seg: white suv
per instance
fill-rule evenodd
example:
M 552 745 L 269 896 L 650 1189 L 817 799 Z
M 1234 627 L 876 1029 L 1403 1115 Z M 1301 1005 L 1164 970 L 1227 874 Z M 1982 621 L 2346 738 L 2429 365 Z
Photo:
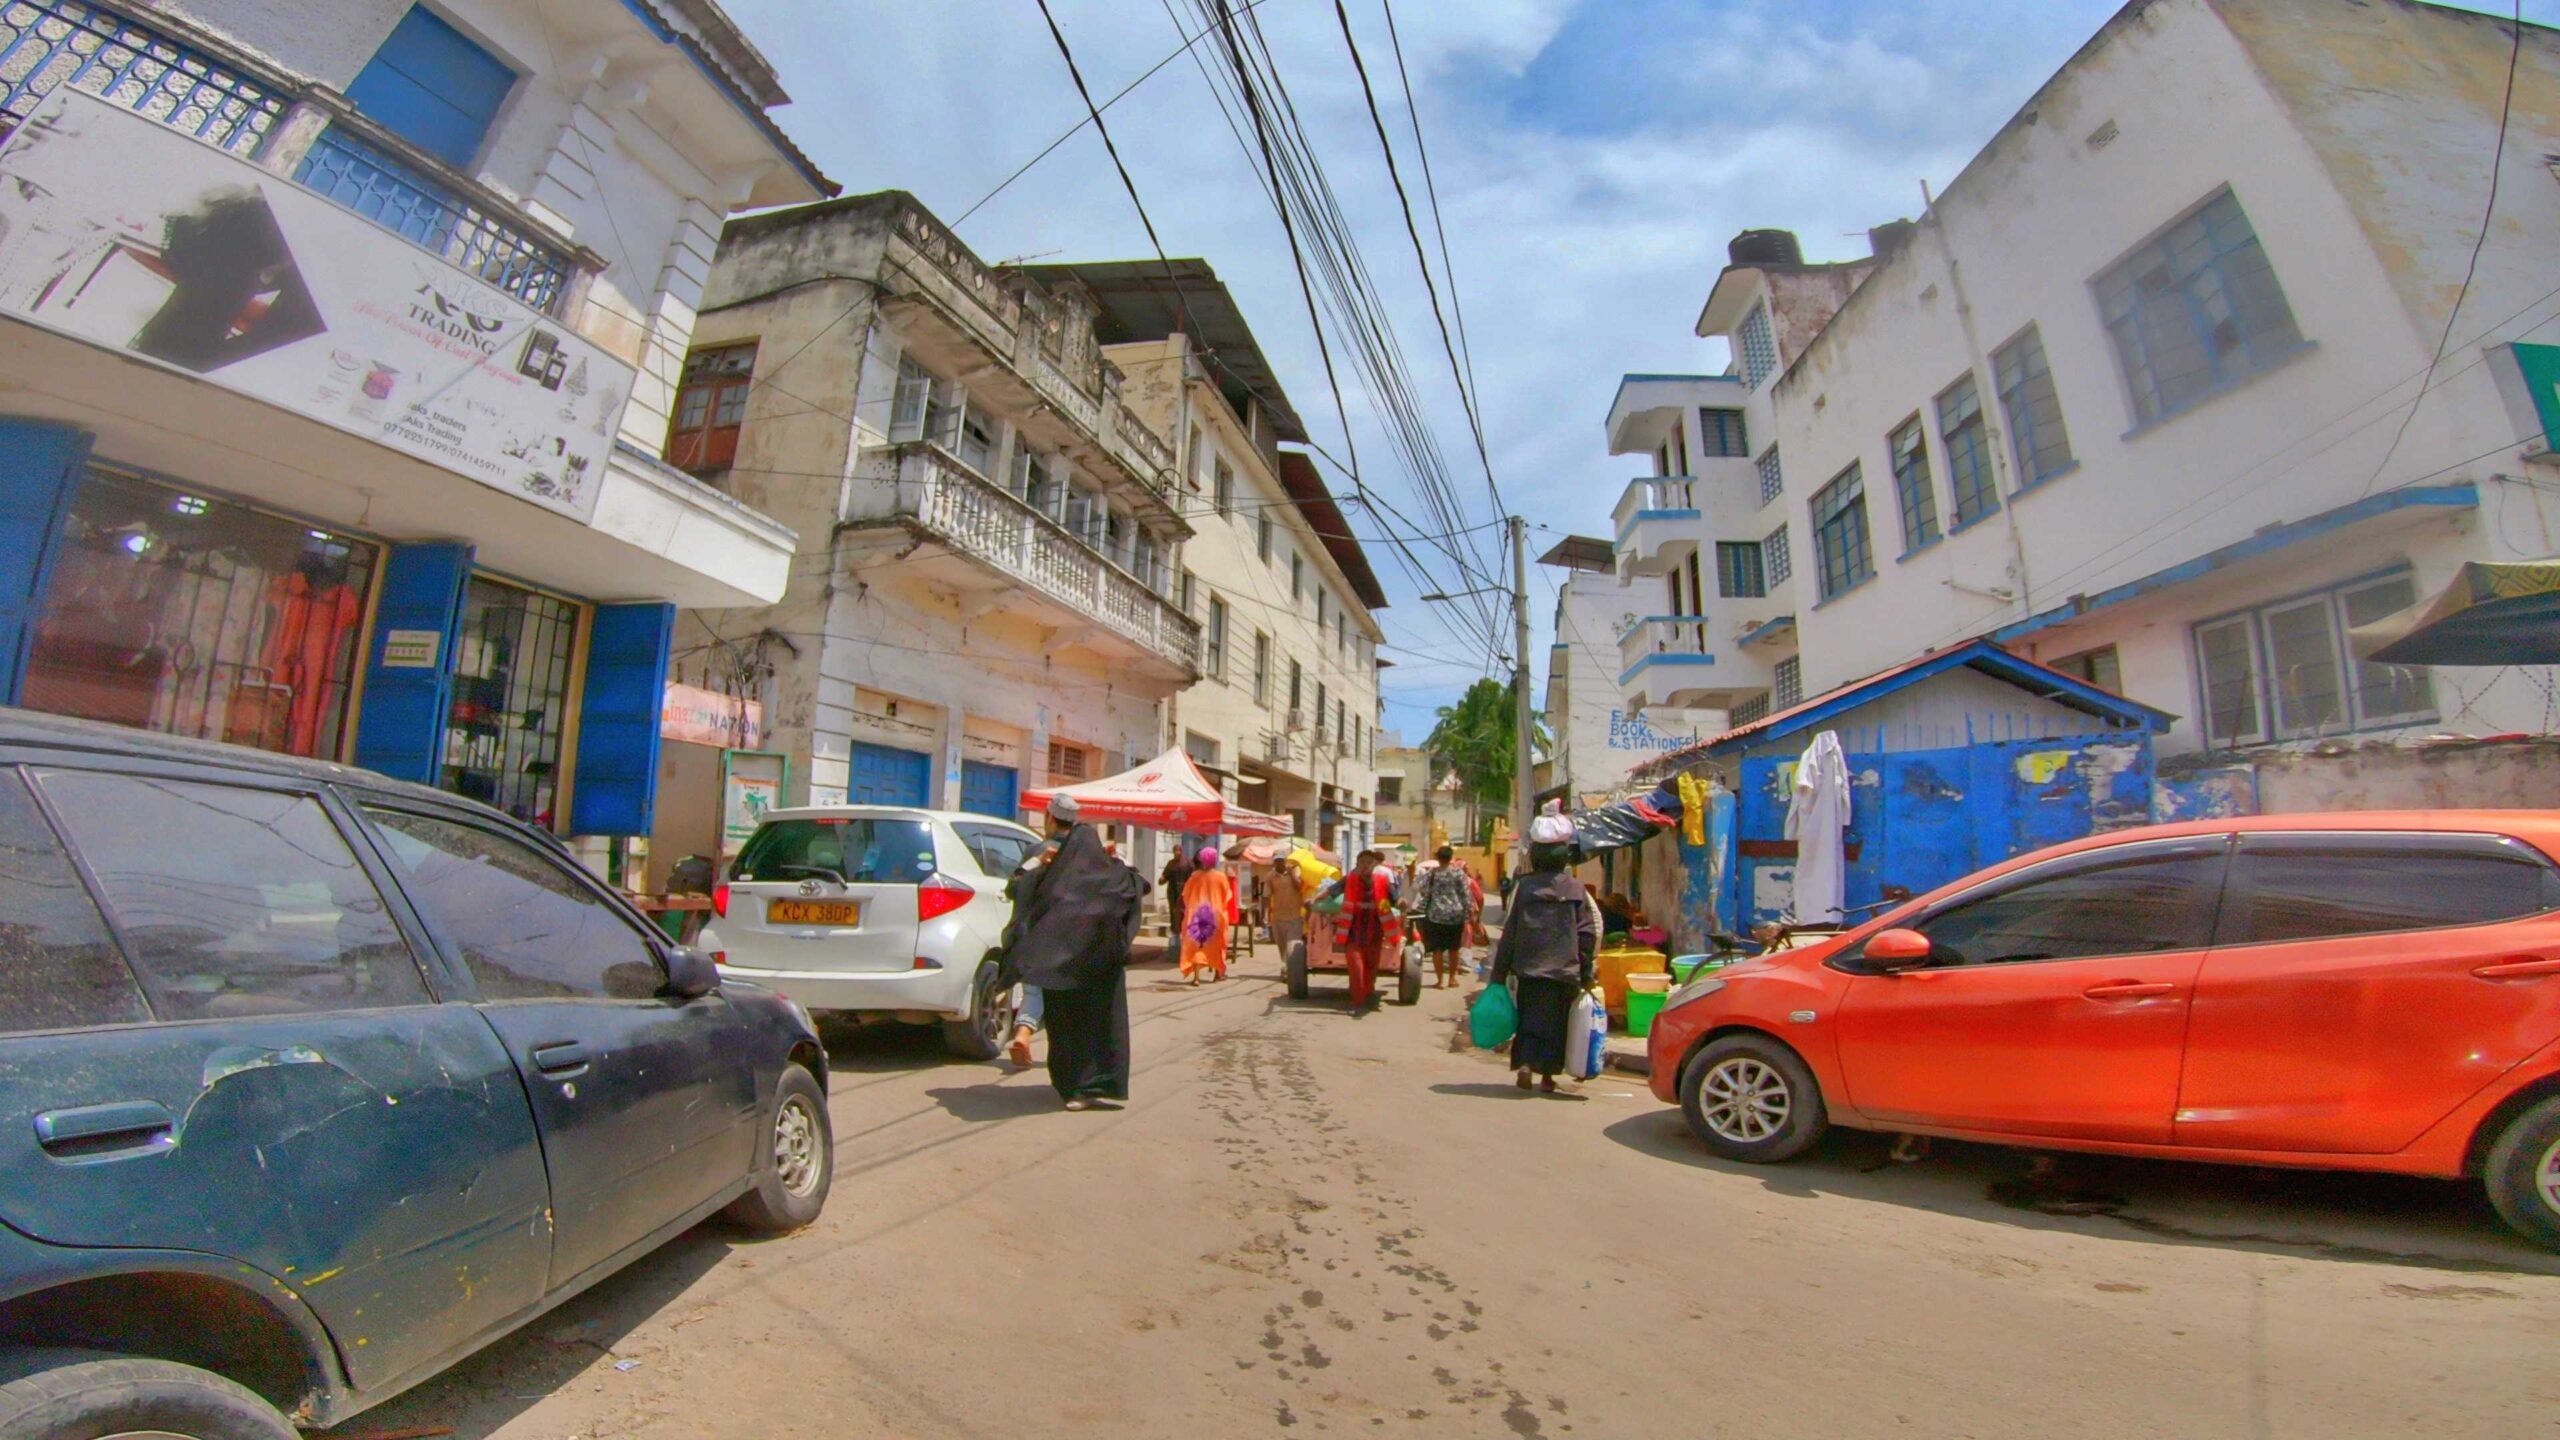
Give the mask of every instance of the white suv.
M 1001 934 L 1011 914 L 1004 884 L 1041 838 L 1026 827 L 981 815 L 892 806 L 856 805 L 770 810 L 714 894 L 715 918 L 699 940 L 724 973 L 783 993 L 813 1012 L 884 1012 L 901 1021 L 941 1024 L 947 1048 L 963 1058 L 992 1059 L 1009 1038 L 1017 1008 L 1014 990 L 996 983 Z

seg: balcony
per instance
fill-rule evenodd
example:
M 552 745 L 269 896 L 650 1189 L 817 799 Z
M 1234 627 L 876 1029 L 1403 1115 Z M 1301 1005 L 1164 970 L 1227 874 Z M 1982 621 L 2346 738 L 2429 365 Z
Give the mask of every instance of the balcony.
M 1629 485 L 1614 512 L 1617 556 L 1621 579 L 1631 575 L 1663 575 L 1679 567 L 1699 548 L 1702 516 L 1696 504 L 1695 481 L 1687 476 L 1635 480 Z
M 1723 709 L 1775 685 L 1774 667 L 1768 656 L 1717 640 L 1715 620 L 1702 616 L 1657 616 L 1640 619 L 1621 635 L 1620 690 L 1630 710 L 1703 708 Z
M 944 548 L 914 552 L 900 563 L 919 567 L 932 581 L 961 595 L 964 610 L 976 614 L 1012 610 L 1055 632 L 1051 645 L 1091 649 L 1107 660 L 1132 664 L 1153 678 L 1185 686 L 1197 679 L 1201 627 L 1172 603 L 1052 519 L 931 444 L 918 443 L 868 449 L 861 460 L 859 494 L 871 496 L 846 523 L 857 528 L 905 527 Z
M 896 320 L 911 352 L 936 373 L 958 381 L 993 408 L 1002 411 L 1043 450 L 1059 451 L 1177 536 L 1191 533 L 1178 514 L 1174 447 L 1121 404 L 1119 371 L 1102 359 L 1089 327 L 1070 335 L 1074 325 L 1054 309 L 1045 309 L 1038 288 L 1025 277 L 990 268 L 908 196 L 891 194 L 879 202 L 896 207 L 888 222 L 883 309 Z
M 209 36 L 186 38 L 175 21 L 151 23 L 83 0 L 0 0 L 0 137 L 12 132 L 56 92 L 67 89 L 92 95 L 235 155 L 366 217 L 527 305 L 556 318 L 581 271 L 601 270 L 603 260 L 564 242 L 504 197 L 422 153 L 353 111 L 341 95 L 262 71 Z

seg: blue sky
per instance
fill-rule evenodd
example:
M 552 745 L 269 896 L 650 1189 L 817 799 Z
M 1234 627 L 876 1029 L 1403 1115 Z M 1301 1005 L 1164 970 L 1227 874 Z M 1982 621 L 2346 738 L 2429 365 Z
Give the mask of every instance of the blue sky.
M 1532 521 L 1532 555 L 1566 533 L 1606 534 L 1610 506 L 1640 462 L 1606 455 L 1601 424 L 1621 373 L 1721 369 L 1723 354 L 1689 330 L 1736 230 L 1792 228 L 1814 260 L 1863 255 L 1867 226 L 1918 211 L 1922 181 L 1939 187 L 2118 6 L 2106 0 L 1402 0 L 1395 12 L 1429 144 L 1496 477 L 1509 501 Z M 1030 0 L 725 0 L 734 16 L 776 62 L 797 103 L 779 114 L 788 131 L 849 191 L 904 187 L 949 221 L 1085 113 Z M 1176 60 L 1105 116 L 1170 254 L 1206 257 L 1230 287 L 1319 443 L 1343 451 L 1283 235 L 1196 68 Z M 1474 521 L 1494 514 L 1331 0 L 1263 0 L 1256 13 L 1387 304 L 1417 389 Z M 958 227 L 983 258 L 1136 259 L 1152 251 L 1103 149 L 1088 128 Z M 1387 724 L 1415 736 L 1493 657 L 1374 544 L 1371 560 L 1389 589 Z M 1183 40 L 1161 0 L 1050 0 L 1096 97 L 1109 96 Z M 1346 399 L 1369 486 L 1416 515 L 1409 479 L 1393 467 L 1374 415 L 1346 378 Z M 1406 134 L 1379 0 L 1345 0 L 1394 136 Z M 1541 687 L 1552 587 L 1533 572 L 1534 651 Z M 1491 530 L 1471 537 L 1491 563 Z

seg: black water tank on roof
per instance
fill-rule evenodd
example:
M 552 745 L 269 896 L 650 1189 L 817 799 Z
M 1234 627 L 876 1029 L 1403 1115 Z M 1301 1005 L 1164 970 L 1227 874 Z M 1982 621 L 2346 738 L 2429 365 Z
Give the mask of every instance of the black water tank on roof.
M 1797 266 L 1803 264 L 1799 241 L 1792 231 L 1780 229 L 1755 229 L 1739 232 L 1728 245 L 1729 261 L 1735 265 Z

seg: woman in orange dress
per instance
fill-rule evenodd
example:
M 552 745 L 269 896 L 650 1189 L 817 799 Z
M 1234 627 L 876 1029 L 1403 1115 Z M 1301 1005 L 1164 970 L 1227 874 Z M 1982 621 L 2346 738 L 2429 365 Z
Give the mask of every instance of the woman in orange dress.
M 1239 917 L 1235 881 L 1221 868 L 1215 848 L 1203 848 L 1198 857 L 1198 865 L 1184 885 L 1180 904 L 1181 973 L 1196 987 L 1205 972 L 1213 979 L 1225 979 L 1230 929 Z

